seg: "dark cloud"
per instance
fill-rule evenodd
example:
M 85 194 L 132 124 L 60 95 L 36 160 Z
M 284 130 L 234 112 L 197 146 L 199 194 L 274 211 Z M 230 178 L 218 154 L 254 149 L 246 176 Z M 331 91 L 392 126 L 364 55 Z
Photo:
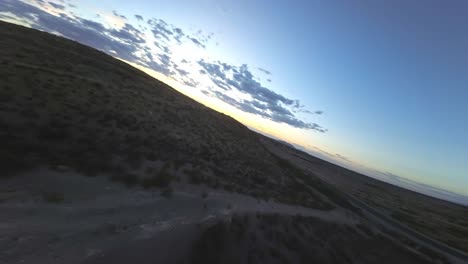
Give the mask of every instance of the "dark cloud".
M 174 28 L 173 31 L 174 38 L 179 44 L 183 42 L 183 38 L 185 37 L 184 31 L 183 33 L 182 29 L 178 28 Z
M 154 42 L 154 45 L 157 47 L 163 52 L 167 54 L 171 54 L 172 53 L 167 45 L 168 44 L 166 44 L 162 42 Z
M 198 42 L 202 45 L 205 46 L 206 43 L 213 37 L 214 33 L 204 34 L 202 30 L 197 30 L 193 35 L 197 41 Z
M 114 16 L 115 16 L 119 17 L 123 19 L 127 19 L 126 16 L 120 14 L 114 10 L 112 12 Z
M 240 108 L 240 104 L 238 100 L 232 97 L 227 95 L 224 93 L 214 89 L 210 89 L 211 93 L 210 94 L 233 106 Z
M 161 41 L 169 42 L 173 40 L 180 44 L 185 42 L 186 40 L 191 42 L 201 48 L 206 48 L 207 38 L 202 39 L 192 36 L 185 34 L 183 30 L 179 28 L 167 23 L 160 19 L 151 19 L 146 22 L 151 27 L 151 31 L 156 38 Z
M 314 114 L 321 115 L 323 114 L 323 111 L 319 110 L 318 111 L 314 111 Z
M 271 75 L 271 72 L 267 70 L 260 67 L 258 67 L 258 70 L 268 75 Z
M 142 21 L 145 19 L 140 15 L 135 15 L 135 17 L 138 21 Z
M 48 2 L 51 6 L 57 9 L 64 10 L 65 8 L 65 6 L 60 4 L 57 4 L 53 2 Z
M 226 78 L 226 76 L 219 63 L 210 63 L 203 61 L 205 60 L 201 60 L 197 63 L 200 65 L 205 69 L 207 73 L 209 73 L 212 80 L 219 78 L 223 80 L 227 79 Z
M 231 90 L 231 87 L 224 82 L 224 80 L 218 79 L 212 79 L 212 81 L 217 87 L 222 89 L 226 91 L 229 90 Z
M 238 67 L 219 62 L 208 62 L 201 60 L 197 62 L 203 69 L 200 73 L 208 75 L 213 83 L 222 91 L 214 89 L 210 89 L 209 95 L 216 97 L 229 104 L 243 111 L 255 114 L 267 118 L 276 122 L 285 123 L 294 127 L 313 130 L 321 132 L 328 131 L 317 124 L 303 121 L 293 114 L 293 110 L 295 112 L 304 110 L 299 100 L 292 100 L 263 86 L 257 81 L 246 65 L 242 65 Z M 251 97 L 249 100 L 244 99 L 242 100 L 226 95 L 226 91 L 234 89 Z
M 185 85 L 189 86 L 190 87 L 196 88 L 199 84 L 200 83 L 190 78 L 181 78 L 181 82 Z
M 189 76 L 190 74 L 189 72 L 183 69 L 180 69 L 180 68 L 176 66 L 175 69 L 178 73 L 179 75 L 184 76 Z
M 136 43 L 140 44 L 142 43 L 146 43 L 146 41 L 143 36 L 141 32 L 130 24 L 126 23 L 123 28 L 122 28 L 118 30 L 113 29 L 109 32 L 115 37 L 119 39 L 128 43 Z
M 200 47 L 205 48 L 205 45 L 200 42 L 199 40 L 192 37 L 189 39 L 195 44 Z
M 177 34 L 182 35 L 184 35 L 183 31 L 181 31 L 183 30 L 179 28 L 175 28 L 174 30 Z
M 160 40 L 169 41 L 173 38 L 173 34 L 174 34 L 169 24 L 167 24 L 164 20 L 158 19 L 150 19 L 152 20 L 148 20 L 148 23 L 151 27 L 151 32 L 153 33 L 154 37 Z
M 179 68 L 179 66 L 178 65 L 174 65 L 174 68 L 177 73 L 178 73 L 178 77 L 177 80 L 183 84 L 184 84 L 190 87 L 195 88 L 199 85 L 199 82 L 196 81 L 190 77 L 191 75 L 191 73 L 183 69 Z
M 185 70 L 180 68 L 178 65 L 174 65 L 175 70 L 178 74 L 179 75 L 177 79 L 178 79 L 178 81 L 190 87 L 196 88 L 199 84 L 200 83 L 196 81 L 190 77 L 191 75 L 191 73 Z

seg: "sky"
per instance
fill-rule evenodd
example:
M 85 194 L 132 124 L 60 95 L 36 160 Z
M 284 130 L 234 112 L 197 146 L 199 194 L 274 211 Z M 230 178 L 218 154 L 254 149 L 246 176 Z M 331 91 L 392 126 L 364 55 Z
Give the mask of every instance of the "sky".
M 176 89 L 204 104 L 233 117 L 254 130 L 288 142 L 312 154 L 379 179 L 446 199 L 468 202 L 468 51 L 468 28 L 467 3 L 463 1 L 337 1 L 217 1 L 213 0 L 179 1 L 136 0 L 130 1 L 53 0 L 48 1 L 0 0 L 0 19 L 60 35 L 93 47 L 125 61 L 164 81 Z

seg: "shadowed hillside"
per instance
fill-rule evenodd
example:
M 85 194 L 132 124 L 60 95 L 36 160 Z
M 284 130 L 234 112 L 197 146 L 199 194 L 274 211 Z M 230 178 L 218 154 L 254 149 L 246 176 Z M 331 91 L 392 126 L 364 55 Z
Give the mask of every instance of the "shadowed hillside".
M 318 208 L 332 208 L 331 204 L 318 198 L 318 194 L 299 182 L 287 163 L 268 152 L 258 140 L 260 136 L 233 119 L 210 109 L 179 93 L 173 89 L 123 62 L 85 46 L 56 36 L 1 22 L 0 27 L 0 102 L 0 140 L 6 144 L 1 148 L 2 176 L 9 176 L 21 170 L 38 166 L 64 166 L 91 176 L 104 173 L 109 174 L 113 180 L 122 181 L 128 185 L 141 184 L 147 187 L 163 187 L 173 180 L 185 180 L 191 183 L 205 183 L 212 187 L 246 193 L 266 199 L 273 198 L 283 202 L 300 204 Z M 319 180 L 313 183 L 319 185 Z

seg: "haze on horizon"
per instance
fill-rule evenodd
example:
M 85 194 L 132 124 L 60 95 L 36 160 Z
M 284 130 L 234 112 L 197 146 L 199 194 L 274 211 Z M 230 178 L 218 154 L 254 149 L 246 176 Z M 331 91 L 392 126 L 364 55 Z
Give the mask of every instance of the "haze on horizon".
M 195 99 L 242 122 L 255 130 L 295 144 L 314 154 L 358 171 L 390 182 L 419 190 L 423 188 L 446 198 L 455 194 L 468 195 L 467 159 L 468 155 L 467 119 L 468 103 L 468 56 L 466 49 L 468 42 L 468 17 L 464 14 L 468 4 L 458 1 L 445 2 L 429 1 L 356 2 L 336 1 L 278 1 L 273 5 L 266 1 L 170 1 L 139 0 L 131 2 L 75 0 L 28 1 L 2 0 L 0 4 L 0 19 L 46 31 L 72 39 L 101 50 L 145 70 Z

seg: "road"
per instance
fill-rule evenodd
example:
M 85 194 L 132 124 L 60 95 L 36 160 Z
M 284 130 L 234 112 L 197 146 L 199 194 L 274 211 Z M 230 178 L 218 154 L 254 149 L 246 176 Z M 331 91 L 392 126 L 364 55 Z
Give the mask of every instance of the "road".
M 427 246 L 441 254 L 446 256 L 459 263 L 468 263 L 468 255 L 465 253 L 459 250 L 449 246 L 439 241 L 429 237 L 415 230 L 392 218 L 387 216 L 379 211 L 356 198 L 341 191 L 334 186 L 330 184 L 328 185 L 338 192 L 343 193 L 349 200 L 352 204 L 360 209 L 365 213 L 370 216 L 375 220 L 381 223 L 385 226 L 404 235 L 410 239 L 418 242 L 423 245 Z M 309 160 L 298 155 L 292 154 L 294 156 L 305 161 L 314 165 L 317 165 L 317 163 Z
M 402 233 L 409 238 L 417 241 L 421 244 L 428 246 L 433 249 L 444 255 L 448 255 L 448 257 L 454 257 L 460 261 L 460 263 L 468 263 L 468 255 L 461 251 L 447 245 L 439 241 L 433 239 L 421 233 L 414 230 L 398 221 L 387 216 L 377 210 L 373 208 L 353 197 L 348 196 L 352 203 L 359 208 L 365 212 L 372 215 L 375 220 L 382 222 L 385 226 L 389 227 L 395 231 Z

